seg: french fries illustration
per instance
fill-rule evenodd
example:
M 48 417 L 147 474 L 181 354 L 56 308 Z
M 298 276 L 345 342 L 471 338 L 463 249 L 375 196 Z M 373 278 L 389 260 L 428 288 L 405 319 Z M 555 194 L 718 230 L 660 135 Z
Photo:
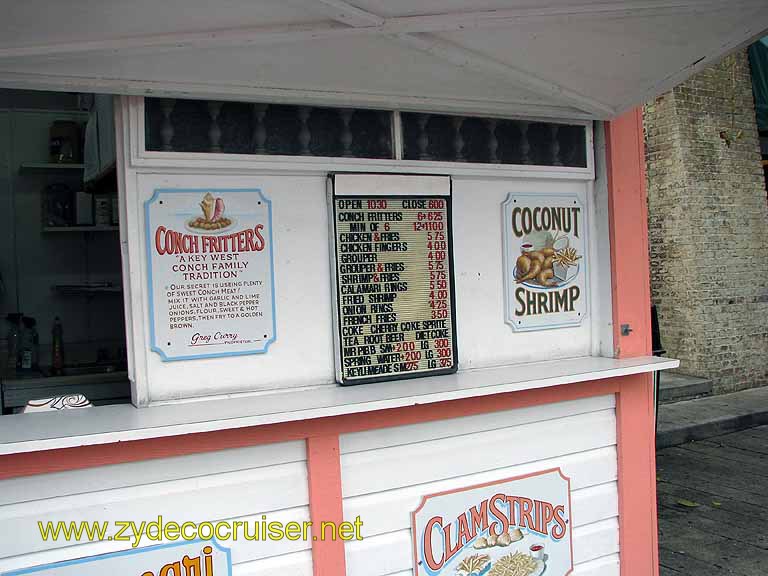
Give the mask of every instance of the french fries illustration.
M 556 252 L 554 256 L 554 261 L 566 267 L 569 267 L 575 265 L 577 260 L 581 258 L 581 256 L 577 255 L 575 248 L 569 247 L 562 250 Z

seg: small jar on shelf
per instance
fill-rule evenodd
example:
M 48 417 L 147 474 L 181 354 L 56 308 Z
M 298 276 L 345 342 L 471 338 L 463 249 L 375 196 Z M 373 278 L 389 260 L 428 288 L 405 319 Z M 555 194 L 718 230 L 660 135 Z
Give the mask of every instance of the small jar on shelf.
M 94 222 L 96 226 L 108 226 L 112 225 L 112 202 L 110 196 L 106 194 L 93 194 L 94 208 Z

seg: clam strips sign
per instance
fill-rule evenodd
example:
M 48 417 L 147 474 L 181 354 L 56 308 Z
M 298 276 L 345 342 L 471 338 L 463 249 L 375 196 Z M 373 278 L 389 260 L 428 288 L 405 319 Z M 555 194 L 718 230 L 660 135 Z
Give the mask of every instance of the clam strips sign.
M 4 576 L 101 576 L 105 574 L 119 576 L 231 576 L 230 549 L 221 547 L 216 541 L 190 541 L 129 550 L 33 567 L 5 573 Z
M 587 315 L 588 307 L 587 280 L 587 246 L 588 225 L 586 212 L 577 195 L 521 194 L 510 193 L 502 205 L 504 254 L 505 320 L 515 331 L 528 331 L 580 325 Z
M 570 480 L 557 468 L 527 475 L 425 496 L 417 510 L 412 513 L 414 572 L 415 576 L 542 576 L 566 576 L 573 568 L 571 524 Z
M 276 338 L 271 203 L 259 189 L 157 189 L 145 205 L 151 349 L 166 361 L 265 353 Z

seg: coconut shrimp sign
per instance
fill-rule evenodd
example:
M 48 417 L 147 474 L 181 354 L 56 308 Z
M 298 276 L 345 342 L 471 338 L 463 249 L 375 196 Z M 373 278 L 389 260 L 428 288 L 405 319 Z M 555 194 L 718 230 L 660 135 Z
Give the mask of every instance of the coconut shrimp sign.
M 158 189 L 145 205 L 151 341 L 151 348 L 165 361 L 264 353 L 275 339 L 274 287 L 271 204 L 259 189 Z
M 572 571 L 570 483 L 558 468 L 532 474 L 425 496 L 417 510 L 412 513 L 414 572 L 415 576 L 542 576 L 565 576 Z
M 588 231 L 586 210 L 576 195 L 510 194 L 503 204 L 505 307 L 505 320 L 516 331 L 527 331 L 580 325 L 587 314 L 587 235 Z

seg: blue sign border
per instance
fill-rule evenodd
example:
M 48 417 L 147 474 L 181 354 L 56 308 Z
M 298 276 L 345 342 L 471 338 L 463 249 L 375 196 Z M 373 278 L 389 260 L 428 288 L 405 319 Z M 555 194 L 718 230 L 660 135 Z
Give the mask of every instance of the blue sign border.
M 138 554 L 151 552 L 156 550 L 187 546 L 197 543 L 202 544 L 210 544 L 226 555 L 227 569 L 228 571 L 227 576 L 231 576 L 232 572 L 231 549 L 222 546 L 214 539 L 207 540 L 199 539 L 156 545 L 142 548 L 138 548 L 102 554 L 88 557 L 84 557 L 25 568 L 7 572 L 2 572 L 2 576 L 19 576 L 32 573 L 74 565 L 101 561 L 112 558 Z
M 145 203 L 145 241 L 146 247 L 148 293 L 150 336 L 150 350 L 159 354 L 164 362 L 186 360 L 250 355 L 266 353 L 271 344 L 276 341 L 277 334 L 276 327 L 276 314 L 272 220 L 272 207 L 271 200 L 265 196 L 260 188 L 239 188 L 235 189 L 219 188 L 156 188 L 152 196 Z M 266 205 L 268 214 L 268 233 L 270 268 L 270 283 L 272 306 L 272 335 L 264 344 L 263 348 L 245 351 L 181 356 L 168 356 L 156 343 L 154 316 L 154 297 L 153 288 L 151 242 L 150 217 L 150 206 L 159 199 L 160 194 L 185 193 L 200 193 L 202 192 L 245 193 L 257 193 Z

